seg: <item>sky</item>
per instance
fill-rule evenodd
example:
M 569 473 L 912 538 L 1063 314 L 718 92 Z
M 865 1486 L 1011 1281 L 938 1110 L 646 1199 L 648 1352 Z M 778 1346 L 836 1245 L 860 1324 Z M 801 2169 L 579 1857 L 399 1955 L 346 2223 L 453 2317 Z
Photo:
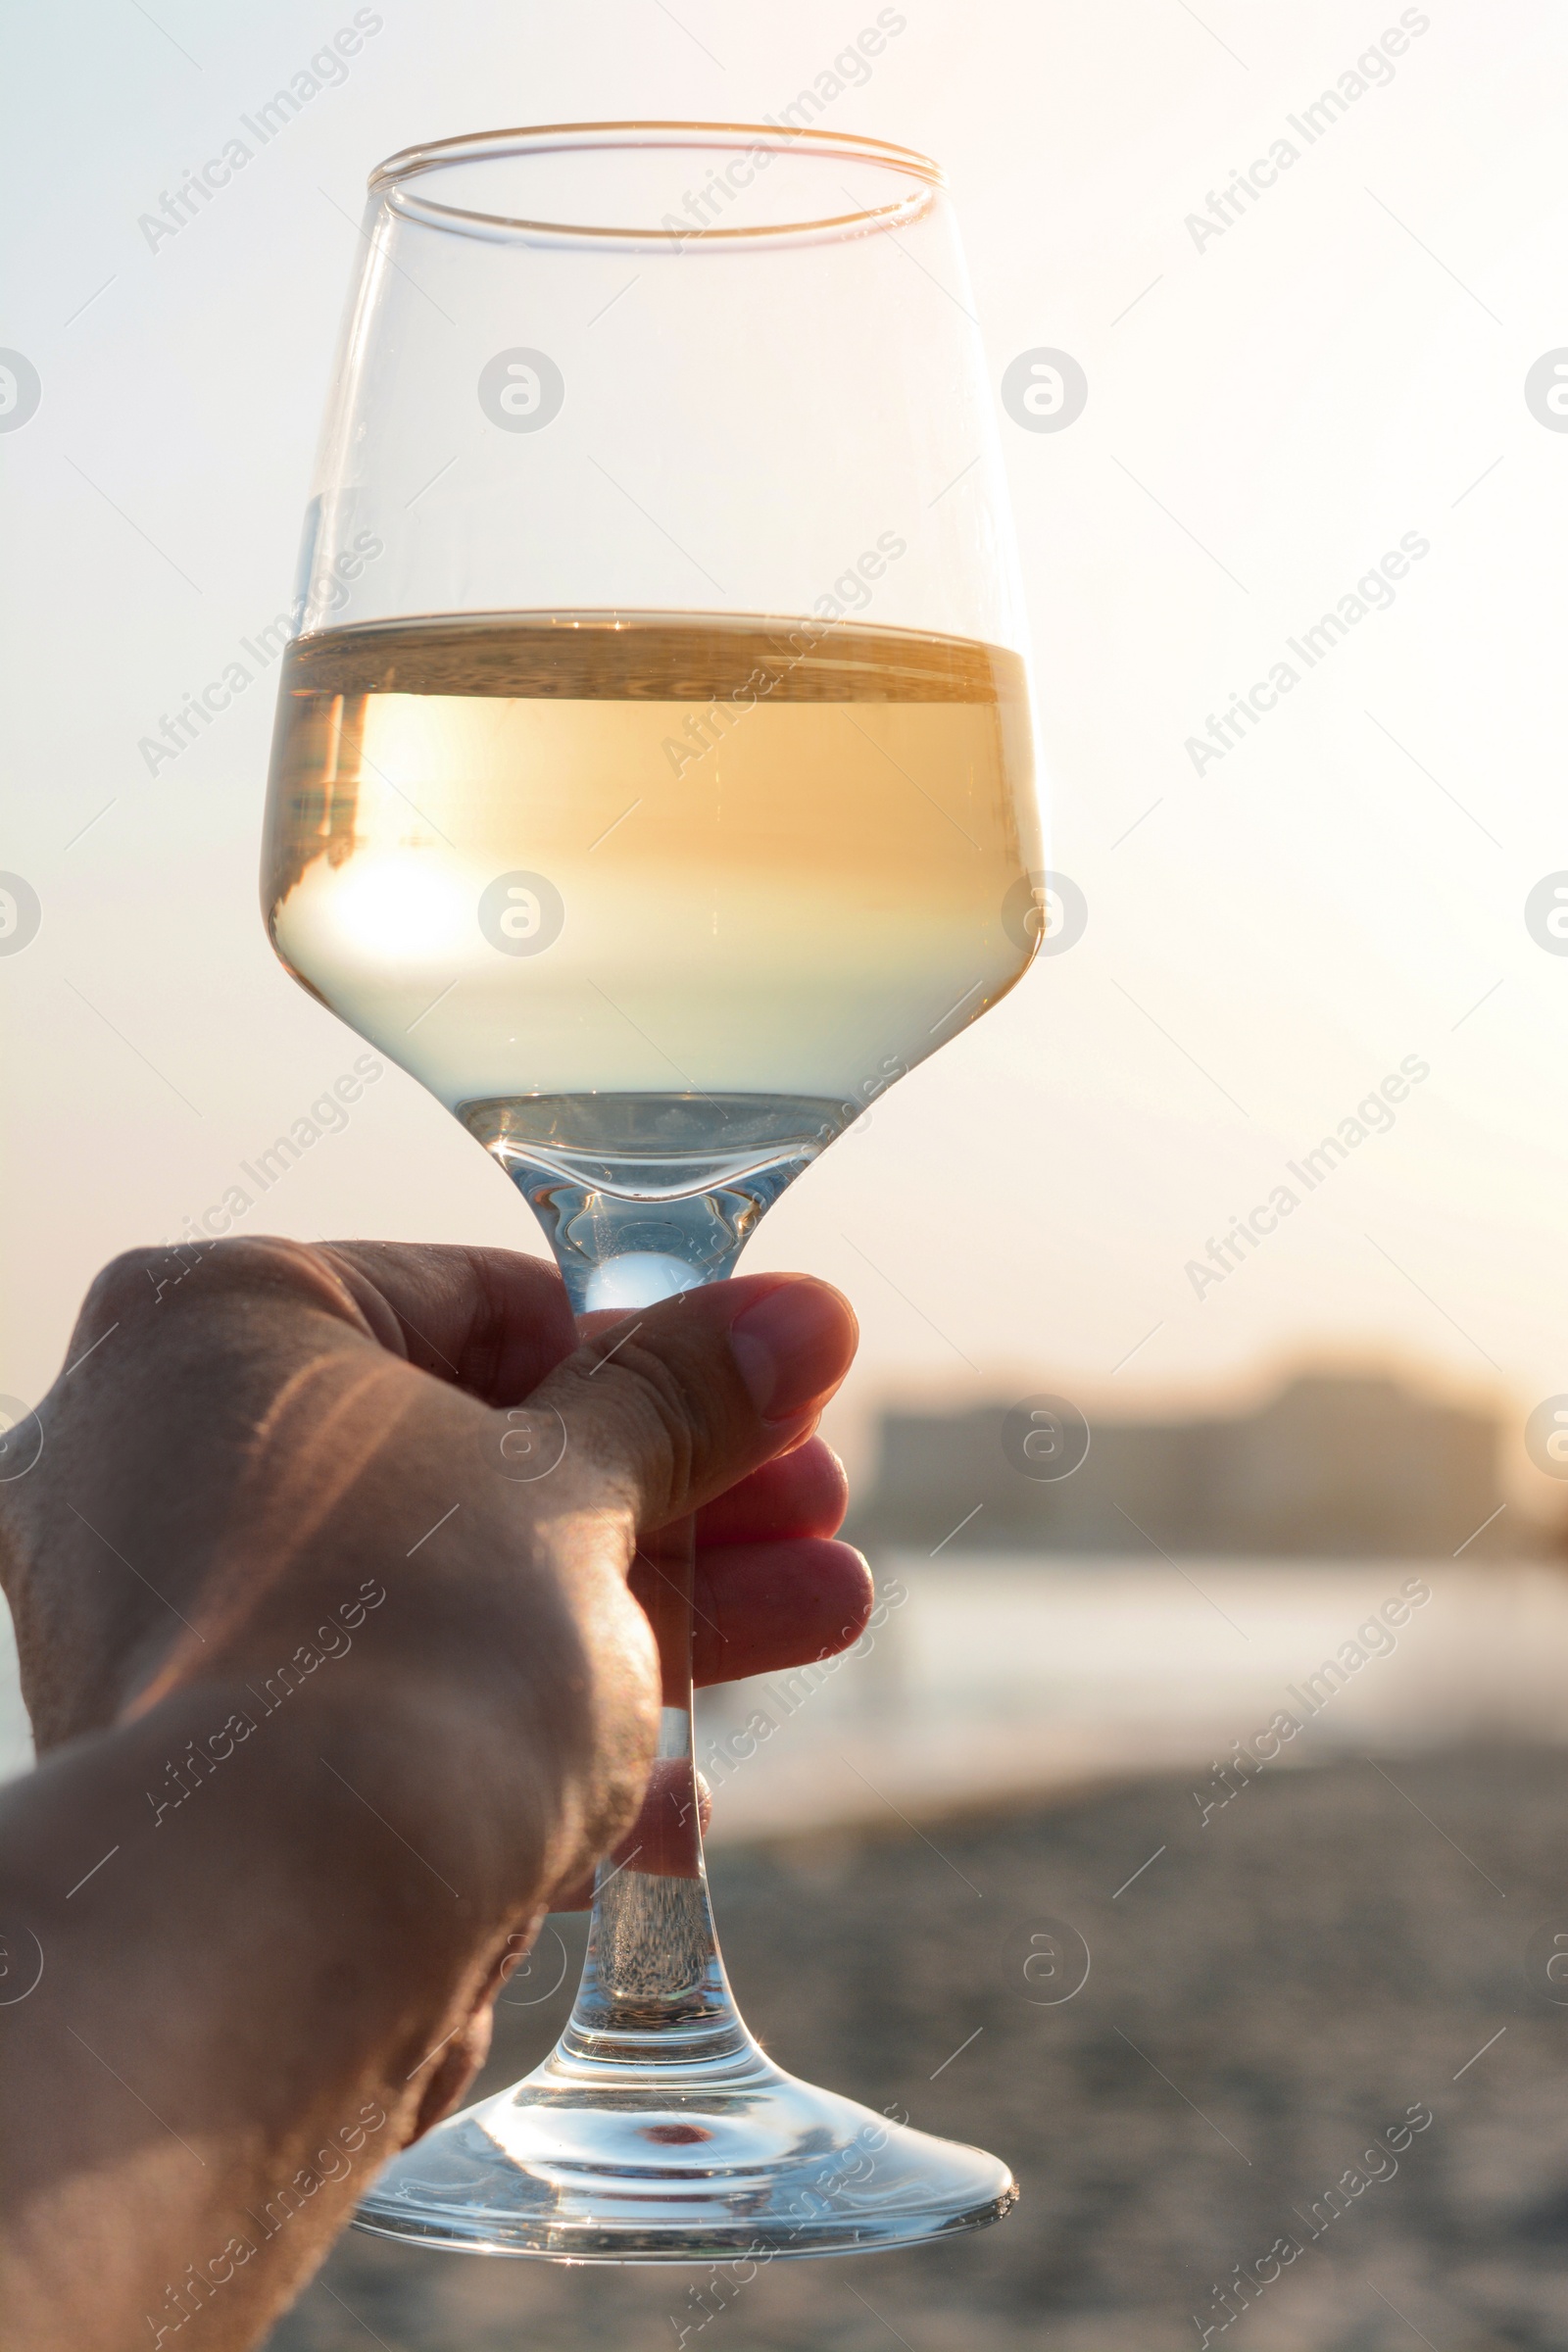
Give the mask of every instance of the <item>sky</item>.
M 1394 1362 L 1440 1389 L 1498 1400 L 1512 1429 L 1568 1384 L 1568 960 L 1531 934 L 1529 893 L 1567 865 L 1561 560 L 1568 442 L 1529 371 L 1568 341 L 1562 143 L 1568 30 L 1544 0 L 1482 8 L 1164 0 L 907 0 L 882 53 L 822 120 L 934 154 L 952 181 L 987 351 L 1032 634 L 1053 866 L 1083 892 L 1088 925 L 995 1012 L 899 1085 L 773 1211 L 746 1263 L 812 1268 L 852 1295 L 865 1341 L 835 1426 L 854 1449 L 879 1397 L 1065 1393 L 1095 1413 L 1238 1398 L 1302 1358 Z M 154 775 L 139 744 L 286 602 L 368 170 L 411 142 L 512 123 L 628 118 L 755 120 L 784 107 L 878 18 L 868 0 L 805 0 L 788 12 L 704 0 L 598 0 L 567 12 L 524 0 L 377 0 L 345 68 L 174 235 L 143 222 L 357 15 L 343 0 L 238 11 L 210 0 L 86 0 L 12 19 L 0 344 L 37 371 L 37 412 L 0 435 L 4 684 L 0 864 L 37 894 L 37 936 L 0 960 L 8 1116 L 0 1146 L 0 1394 L 31 1400 L 56 1373 L 84 1284 L 116 1249 L 173 1236 L 354 1062 L 358 1042 L 287 980 L 263 936 L 255 881 L 274 673 Z M 270 1230 L 542 1246 L 506 1180 L 431 1098 L 391 1069 L 265 1200 Z M 1077 361 L 1088 399 L 1061 430 L 1028 430 L 1001 402 L 1007 366 L 1041 348 Z M 1208 1246 L 1286 1186 L 1298 1201 L 1217 1278 Z M 1287 1171 L 1375 1095 L 1362 1140 L 1311 1189 Z M 1346 599 L 1362 610 L 1312 661 L 1305 633 Z M 1208 731 L 1248 692 L 1250 722 Z

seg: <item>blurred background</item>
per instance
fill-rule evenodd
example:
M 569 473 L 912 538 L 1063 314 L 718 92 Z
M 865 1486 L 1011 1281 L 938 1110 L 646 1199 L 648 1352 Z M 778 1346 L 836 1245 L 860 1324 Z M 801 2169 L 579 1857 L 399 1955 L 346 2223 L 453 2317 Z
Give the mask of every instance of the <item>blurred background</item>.
M 1088 910 L 997 1012 L 885 1096 L 771 1213 L 748 1263 L 811 1267 L 854 1298 L 865 1343 L 833 1420 L 881 1597 L 874 1629 L 842 1665 L 710 1694 L 703 1710 L 721 1932 L 748 2019 L 786 2065 L 1011 2157 L 1025 2195 L 1002 2229 L 919 2254 L 710 2278 L 447 2261 L 352 2239 L 275 2335 L 276 2352 L 576 2345 L 1157 2348 L 1230 2332 L 1267 2352 L 1558 2346 L 1568 2331 L 1568 2144 L 1553 1936 L 1567 1933 L 1568 1551 L 1567 945 L 1551 921 L 1568 863 L 1562 750 L 1568 212 L 1560 162 L 1568 37 L 1557 8 L 1161 0 L 720 9 L 710 0 L 331 5 L 84 0 L 12 23 L 5 172 L 16 221 L 0 282 L 4 867 L 22 921 L 0 938 L 7 1085 L 0 1408 L 15 1416 L 54 1378 L 85 1282 L 114 1250 L 181 1236 L 353 1061 L 358 1045 L 281 973 L 262 935 L 255 873 L 276 656 L 257 645 L 290 597 L 303 502 L 368 167 L 412 141 L 514 122 L 647 117 L 813 121 L 932 152 L 954 182 L 996 387 L 1034 639 L 1053 866 Z M 433 1101 L 392 1068 L 250 1213 L 254 1229 L 541 1246 L 508 1182 Z M 493 2084 L 543 2054 L 568 2005 L 582 1929 L 560 1921 L 501 2011 Z M 1083 409 L 1048 431 L 1003 395 L 1011 363 L 1045 351 L 1084 371 Z M 167 722 L 238 660 L 251 681 L 173 757 Z M 175 193 L 237 137 L 250 156 L 205 203 Z M 1364 2152 L 1417 2109 L 1432 2116 L 1383 2180 Z M 30 1753 L 13 1676 L 0 1696 L 5 1767 Z

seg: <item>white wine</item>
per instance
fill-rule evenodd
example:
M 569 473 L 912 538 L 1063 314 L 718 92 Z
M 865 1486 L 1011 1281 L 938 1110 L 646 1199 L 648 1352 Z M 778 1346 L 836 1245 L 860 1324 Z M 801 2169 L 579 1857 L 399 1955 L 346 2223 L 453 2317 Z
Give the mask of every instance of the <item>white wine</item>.
M 980 643 L 903 630 L 715 615 L 588 612 L 407 618 L 314 633 L 294 642 L 285 661 L 271 780 L 263 898 L 277 954 L 311 992 L 476 1128 L 530 1098 L 785 1098 L 840 1107 L 839 1122 L 997 1002 L 1030 961 L 1029 872 L 1040 865 L 1024 669 L 1017 655 Z

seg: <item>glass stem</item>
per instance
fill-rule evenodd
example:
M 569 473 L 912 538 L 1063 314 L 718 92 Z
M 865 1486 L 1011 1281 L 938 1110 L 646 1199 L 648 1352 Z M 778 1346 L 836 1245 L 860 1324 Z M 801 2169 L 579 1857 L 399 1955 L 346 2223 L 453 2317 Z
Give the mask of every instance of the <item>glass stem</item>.
M 659 1742 L 643 1815 L 623 1846 L 599 1866 L 583 1977 L 561 2054 L 638 2069 L 671 2063 L 703 2069 L 753 2047 L 732 1999 L 719 1955 L 708 1892 L 698 1805 L 691 1701 L 691 1666 L 694 1521 L 688 1517 L 660 1532 L 640 1553 L 653 1586 L 647 1603 L 659 1644 L 662 1681 Z
M 722 1967 L 709 1895 L 699 1808 L 692 1703 L 692 1652 L 696 1520 L 688 1515 L 644 1540 L 639 1551 L 644 1598 L 659 1649 L 662 1684 L 658 1745 L 643 1812 L 626 1841 L 598 1867 L 586 1956 L 576 2000 L 557 2052 L 561 2063 L 587 2062 L 601 2082 L 607 2069 L 645 2081 L 653 2096 L 668 2099 L 670 2068 L 695 2084 L 714 2074 L 727 2079 L 762 2060 L 740 2016 Z M 643 1304 L 729 1273 L 740 1245 L 725 1249 L 712 1268 L 650 1260 L 652 1253 L 624 1252 L 598 1263 L 565 1240 L 561 1221 L 551 1236 L 576 1311 L 611 1303 Z M 596 1230 L 614 1229 L 623 1204 L 600 1200 Z M 713 1209 L 698 1202 L 710 1223 Z
M 471 1106 L 467 1124 L 488 1143 L 534 1209 L 550 1242 L 575 1314 L 640 1308 L 729 1275 L 759 1218 L 835 1131 L 839 1105 L 811 1101 L 704 1097 L 688 1102 L 631 1098 L 560 1104 L 544 1099 Z M 574 2007 L 552 2063 L 564 2072 L 632 2090 L 640 2081 L 654 2103 L 708 2082 L 747 2083 L 768 2064 L 741 2019 L 722 1969 L 710 1904 L 697 1795 L 691 1680 L 696 1523 L 688 1517 L 644 1540 L 641 1584 L 662 1660 L 662 1701 L 658 1748 L 642 1817 L 627 1841 L 599 1866 L 584 1971 Z M 692 1163 L 671 1157 L 684 1118 L 703 1136 L 715 1120 L 734 1167 L 725 1181 L 675 1190 Z M 597 1182 L 565 1162 L 588 1152 L 588 1137 L 598 1152 Z M 667 1147 L 663 1160 L 651 1155 L 655 1140 Z

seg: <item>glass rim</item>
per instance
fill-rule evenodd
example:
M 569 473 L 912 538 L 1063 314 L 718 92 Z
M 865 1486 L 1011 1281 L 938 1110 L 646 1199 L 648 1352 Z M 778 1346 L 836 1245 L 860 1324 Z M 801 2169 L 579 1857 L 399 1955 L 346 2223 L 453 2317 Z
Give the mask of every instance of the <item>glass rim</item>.
M 368 191 L 399 214 L 433 226 L 483 237 L 674 245 L 701 240 L 752 246 L 859 234 L 900 224 L 918 216 L 948 184 L 940 164 L 916 150 L 865 135 L 763 123 L 670 121 L 617 121 L 521 126 L 421 143 L 400 151 L 376 166 L 368 177 Z M 505 156 L 641 147 L 805 154 L 873 163 L 917 183 L 908 195 L 814 220 L 751 226 L 671 226 L 669 216 L 658 226 L 593 224 L 492 213 L 437 201 L 411 182 L 452 165 Z

